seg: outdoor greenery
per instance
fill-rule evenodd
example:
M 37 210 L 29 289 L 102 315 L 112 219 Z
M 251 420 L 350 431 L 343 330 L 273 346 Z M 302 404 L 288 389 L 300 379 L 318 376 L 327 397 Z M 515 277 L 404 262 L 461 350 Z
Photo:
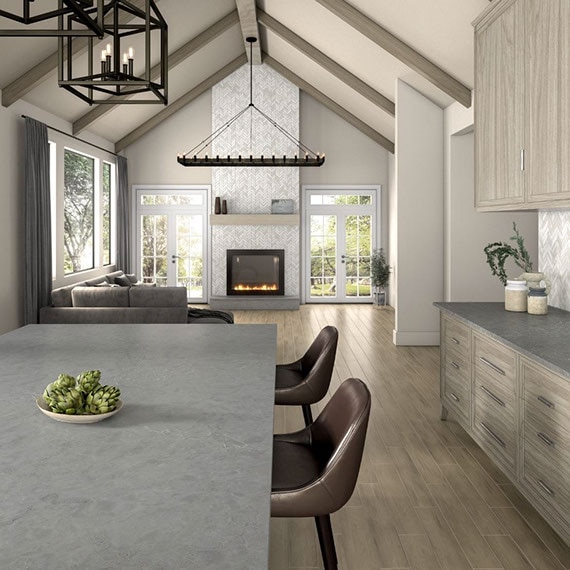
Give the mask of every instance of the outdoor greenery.
M 515 222 L 513 222 L 514 235 L 509 238 L 516 243 L 516 248 L 506 242 L 496 242 L 488 244 L 484 249 L 487 262 L 491 269 L 492 274 L 498 277 L 502 284 L 506 286 L 508 277 L 504 266 L 507 259 L 512 258 L 515 264 L 526 272 L 532 271 L 533 265 L 525 246 L 523 237 L 520 235 Z

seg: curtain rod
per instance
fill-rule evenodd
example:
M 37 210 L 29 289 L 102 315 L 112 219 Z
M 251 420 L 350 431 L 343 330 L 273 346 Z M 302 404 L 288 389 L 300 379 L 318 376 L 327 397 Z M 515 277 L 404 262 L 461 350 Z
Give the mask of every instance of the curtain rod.
M 81 142 L 88 145 L 98 149 L 114 156 L 120 156 L 119 154 L 115 153 L 95 144 L 89 142 L 85 140 L 71 134 L 65 132 L 59 129 L 46 124 L 46 127 L 51 130 L 59 133 Z M 22 118 L 29 118 L 37 120 L 31 117 L 25 115 L 21 115 Z

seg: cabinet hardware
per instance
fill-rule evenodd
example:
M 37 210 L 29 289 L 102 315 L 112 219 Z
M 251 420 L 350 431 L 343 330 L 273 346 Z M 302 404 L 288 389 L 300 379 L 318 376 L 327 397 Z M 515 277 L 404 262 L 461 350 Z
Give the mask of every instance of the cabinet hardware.
M 544 397 L 542 396 L 538 396 L 537 398 L 540 402 L 544 404 L 548 407 L 551 408 L 555 408 L 555 405 Z
M 526 150 L 522 149 L 520 151 L 520 170 L 523 171 L 525 170 L 525 151 Z
M 497 403 L 501 406 L 505 408 L 505 403 L 499 398 L 484 386 L 482 385 L 479 387 L 490 397 Z
M 450 365 L 456 369 L 458 369 L 461 367 L 458 364 L 453 361 L 451 361 Z
M 540 479 L 537 478 L 536 480 L 540 487 L 550 495 L 553 496 L 555 495 L 554 491 Z
M 459 345 L 460 344 L 459 340 L 454 337 L 451 337 L 451 341 L 454 343 Z
M 486 433 L 487 433 L 500 444 L 503 448 L 507 447 L 504 441 L 498 436 L 487 426 L 482 422 L 479 422 L 480 427 L 484 429 Z
M 460 400 L 453 392 L 449 392 L 450 397 L 454 400 L 454 401 L 459 402 Z
M 541 432 L 539 432 L 536 434 L 539 439 L 540 439 L 549 446 L 555 447 L 555 442 L 547 436 Z
M 480 355 L 479 360 L 492 369 L 502 375 L 505 375 L 505 372 L 500 368 L 485 358 L 481 356 Z

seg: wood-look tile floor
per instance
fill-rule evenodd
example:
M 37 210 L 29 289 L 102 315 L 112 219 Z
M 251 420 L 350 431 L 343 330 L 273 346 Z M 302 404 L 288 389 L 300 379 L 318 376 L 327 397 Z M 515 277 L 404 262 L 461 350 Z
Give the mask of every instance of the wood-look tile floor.
M 303 305 L 299 311 L 235 311 L 236 323 L 276 323 L 278 328 L 277 362 L 289 362 L 301 356 L 323 326 L 330 324 L 338 328 L 340 335 L 335 367 L 329 397 L 347 377 L 359 377 L 369 386 L 373 399 L 364 457 L 355 493 L 347 505 L 331 516 L 340 569 L 347 570 L 412 569 L 420 570 L 447 569 L 561 570 L 570 568 L 570 550 L 492 463 L 461 427 L 451 419 L 443 423 L 439 418 L 439 347 L 395 347 L 392 342 L 394 312 L 390 309 L 378 309 L 368 305 Z M 270 570 L 283 570 L 323 568 L 313 519 L 271 519 Z M 301 410 L 296 408 L 276 407 L 275 428 L 277 432 L 293 431 L 303 426 Z

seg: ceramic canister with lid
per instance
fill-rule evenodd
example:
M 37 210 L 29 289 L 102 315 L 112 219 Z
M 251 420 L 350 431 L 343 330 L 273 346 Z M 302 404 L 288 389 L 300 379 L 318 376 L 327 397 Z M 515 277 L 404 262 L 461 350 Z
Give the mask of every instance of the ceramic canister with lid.
M 507 280 L 507 284 L 505 288 L 505 310 L 516 312 L 527 312 L 527 292 L 526 281 L 518 280 Z
M 547 314 L 548 310 L 548 298 L 546 292 L 546 288 L 542 287 L 537 288 L 531 287 L 528 293 L 528 314 L 543 315 Z

